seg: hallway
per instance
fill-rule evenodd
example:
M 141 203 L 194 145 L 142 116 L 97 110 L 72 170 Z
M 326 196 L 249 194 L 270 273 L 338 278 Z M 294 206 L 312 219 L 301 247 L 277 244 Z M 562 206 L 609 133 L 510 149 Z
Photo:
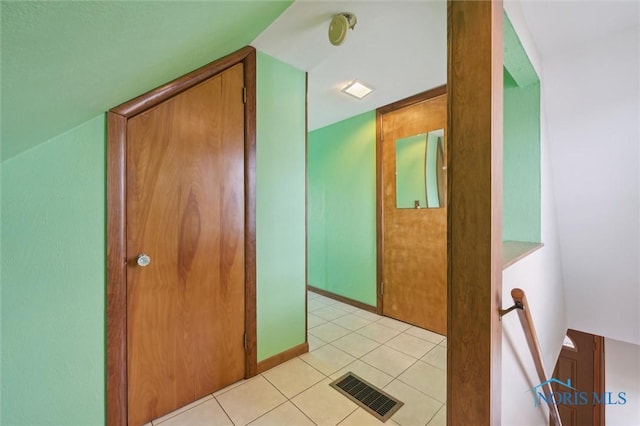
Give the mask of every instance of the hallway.
M 328 384 L 350 371 L 404 402 L 404 406 L 399 409 L 386 424 L 407 426 L 424 425 L 431 426 L 446 425 L 446 337 L 395 320 L 374 314 L 314 293 L 308 292 L 308 339 L 310 352 L 284 363 L 249 380 L 243 380 L 152 422 L 152 426 L 235 425 L 301 426 L 306 425 L 368 425 L 383 424 L 333 389 Z

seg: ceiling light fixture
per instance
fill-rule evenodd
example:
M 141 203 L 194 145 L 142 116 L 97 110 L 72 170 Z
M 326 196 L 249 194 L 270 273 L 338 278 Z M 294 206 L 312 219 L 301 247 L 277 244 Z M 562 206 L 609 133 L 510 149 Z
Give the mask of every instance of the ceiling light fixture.
M 372 88 L 368 87 L 360 82 L 355 80 L 346 86 L 341 90 L 341 91 L 349 95 L 358 99 L 362 99 L 372 92 L 373 90 Z
M 328 32 L 329 41 L 330 41 L 332 45 L 337 46 L 341 45 L 345 39 L 349 28 L 353 30 L 357 22 L 357 17 L 352 13 L 345 12 L 334 15 L 331 21 Z

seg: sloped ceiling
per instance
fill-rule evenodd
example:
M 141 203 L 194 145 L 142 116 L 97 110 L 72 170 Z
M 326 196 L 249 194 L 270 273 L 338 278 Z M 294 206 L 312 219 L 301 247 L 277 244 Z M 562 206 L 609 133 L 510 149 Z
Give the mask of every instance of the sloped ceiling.
M 4 161 L 113 107 L 248 44 L 291 4 L 291 0 L 279 1 L 231 1 L 28 1 L 1 1 L 1 42 L 2 62 L 1 157 Z
M 400 1 L 319 1 L 297 0 L 265 31 L 252 44 L 258 49 L 309 73 L 309 129 L 312 130 L 376 108 L 446 83 L 447 57 L 446 32 L 446 0 Z M 332 16 L 341 12 L 355 13 L 358 21 L 354 30 L 349 32 L 343 45 L 337 47 L 330 44 L 327 34 Z M 360 101 L 339 92 L 343 87 L 356 78 L 376 90 Z

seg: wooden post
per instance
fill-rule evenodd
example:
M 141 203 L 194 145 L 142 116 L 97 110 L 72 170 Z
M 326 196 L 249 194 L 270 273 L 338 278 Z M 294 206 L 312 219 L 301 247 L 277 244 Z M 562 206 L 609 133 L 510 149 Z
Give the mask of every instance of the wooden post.
M 502 249 L 502 210 L 503 52 L 502 37 L 503 7 L 501 1 L 448 1 L 448 76 L 449 106 L 448 227 L 449 288 L 448 331 L 448 357 L 447 424 L 451 426 L 474 425 L 499 425 L 501 416 L 501 344 L 502 334 L 498 311 L 501 305 Z

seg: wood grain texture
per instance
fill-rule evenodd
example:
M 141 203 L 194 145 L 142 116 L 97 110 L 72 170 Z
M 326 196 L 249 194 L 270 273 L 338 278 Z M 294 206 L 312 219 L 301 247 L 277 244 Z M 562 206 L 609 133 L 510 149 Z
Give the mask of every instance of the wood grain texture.
M 256 248 L 256 54 L 254 49 L 250 49 L 243 60 L 245 76 L 244 83 L 246 91 L 245 116 L 245 328 L 247 335 L 247 343 L 245 369 L 245 377 L 249 378 L 257 375 L 257 331 L 256 292 L 257 274 L 256 269 L 257 265 Z
M 383 235 L 385 224 L 385 220 L 384 211 L 382 203 L 383 197 L 383 176 L 382 169 L 383 147 L 381 142 L 383 133 L 382 122 L 383 115 L 378 108 L 376 111 L 376 290 L 377 314 L 382 315 L 384 311 L 384 298 L 382 293 L 384 250 L 384 240 Z
M 307 289 L 315 293 L 332 299 L 341 302 L 358 308 L 372 313 L 377 313 L 377 307 L 369 305 L 356 300 L 323 290 L 307 284 Z
M 308 342 L 308 293 L 309 287 L 308 282 L 309 272 L 308 260 L 309 246 L 308 242 L 309 226 L 309 172 L 309 144 L 308 137 L 309 133 L 308 126 L 308 110 L 309 98 L 308 94 L 309 84 L 308 72 L 305 72 L 305 281 L 307 290 L 305 293 L 305 342 Z
M 451 426 L 479 425 L 477 426 L 501 425 L 501 350 L 502 332 L 498 312 L 501 306 L 502 282 L 502 142 L 503 56 L 502 33 L 503 7 L 501 1 L 450 1 L 448 3 L 448 94 L 449 98 L 448 179 L 448 260 L 449 304 L 448 315 L 447 424 Z
M 518 288 L 514 288 L 511 292 L 513 300 L 516 306 L 521 306 L 522 308 L 517 310 L 519 319 L 529 348 L 539 381 L 539 383 L 546 383 L 543 387 L 545 394 L 549 396 L 553 393 L 551 385 L 546 382 L 551 378 L 547 373 L 543 363 L 542 354 L 534 322 L 531 313 L 531 308 L 529 305 L 524 291 Z M 556 426 L 562 426 L 557 404 L 550 403 L 549 408 L 551 417 Z M 589 374 L 593 373 L 592 369 Z
M 128 118 L 145 111 L 171 97 L 198 84 L 238 63 L 243 61 L 250 55 L 255 55 L 255 48 L 248 46 L 206 65 L 164 85 L 131 100 L 112 109 L 111 111 Z
M 107 380 L 106 423 L 110 426 L 125 425 L 127 421 L 127 401 L 126 326 L 126 281 L 125 260 L 126 256 L 125 199 L 125 164 L 126 118 L 114 113 L 108 113 L 107 168 L 107 284 L 106 296 L 107 328 Z
M 244 107 L 242 92 L 244 81 L 243 64 L 237 65 L 129 120 L 127 151 L 127 251 L 128 255 L 127 290 L 128 418 L 131 425 L 143 424 L 242 378 L 245 372 L 244 335 L 245 238 Z M 151 264 L 143 268 L 136 265 L 136 255 L 143 252 L 151 256 Z
M 258 374 L 262 373 L 283 363 L 292 359 L 309 351 L 309 347 L 307 342 L 305 342 L 287 350 L 272 356 L 266 359 L 259 362 L 257 369 Z
M 126 228 L 125 217 L 126 207 L 125 194 L 126 178 L 125 174 L 127 134 L 126 129 L 128 119 L 152 108 L 166 100 L 200 83 L 216 73 L 227 69 L 238 63 L 243 63 L 245 71 L 244 77 L 247 99 L 245 106 L 245 183 L 246 187 L 245 238 L 245 317 L 248 347 L 245 353 L 246 377 L 257 375 L 256 305 L 255 270 L 256 266 L 255 249 L 255 184 L 256 68 L 255 49 L 247 47 L 144 95 L 109 111 L 108 130 L 107 183 L 107 371 L 107 393 L 106 416 L 108 425 L 126 425 L 128 415 L 127 386 L 127 310 L 126 287 Z
M 399 100 L 387 105 L 381 107 L 377 109 L 377 113 L 384 114 L 394 111 L 423 102 L 425 100 L 434 98 L 438 97 L 447 93 L 447 85 L 442 85 L 403 99 Z
M 594 383 L 594 391 L 601 395 L 606 391 L 605 380 L 605 340 L 603 336 L 598 336 L 594 335 Z M 593 407 L 594 413 L 593 412 L 594 424 L 596 426 L 605 426 L 606 421 L 605 412 L 606 404 L 599 404 Z
M 378 141 L 381 163 L 378 171 L 381 178 L 379 209 L 383 218 L 380 235 L 382 260 L 381 280 L 384 284 L 383 305 L 383 314 L 441 334 L 446 334 L 447 283 L 446 276 L 447 259 L 446 254 L 447 218 L 446 207 L 434 209 L 401 209 L 396 207 L 396 141 L 402 138 L 445 128 L 445 140 L 447 133 L 447 98 L 444 93 L 432 98 L 412 98 L 413 103 L 398 102 L 399 109 L 385 108 L 386 113 L 381 113 L 381 137 Z M 426 94 L 440 93 L 445 88 L 439 88 Z

